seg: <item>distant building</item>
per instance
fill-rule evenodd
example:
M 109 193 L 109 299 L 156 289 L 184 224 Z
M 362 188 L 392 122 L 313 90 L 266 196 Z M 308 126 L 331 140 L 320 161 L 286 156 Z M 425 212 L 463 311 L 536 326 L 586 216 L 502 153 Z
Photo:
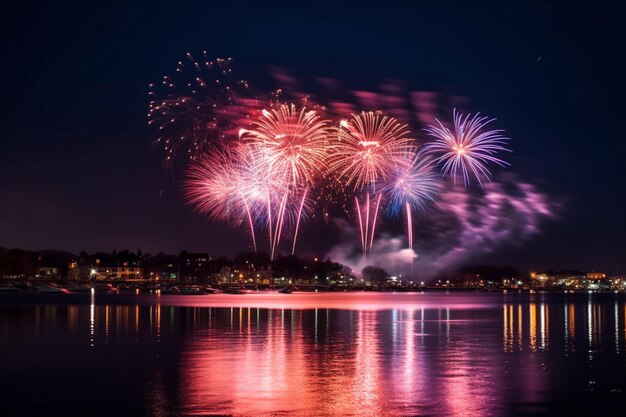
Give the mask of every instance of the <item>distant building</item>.
M 267 268 L 262 268 L 256 271 L 256 283 L 265 284 L 265 285 L 270 284 L 273 276 L 273 272 L 270 266 Z
M 110 280 L 120 280 L 139 279 L 143 278 L 142 273 L 142 267 L 134 265 L 128 265 L 127 263 L 124 265 L 97 265 L 91 272 L 95 279 Z
M 107 265 L 101 264 L 99 260 L 96 260 L 96 264 L 92 265 L 85 261 L 73 261 L 68 264 L 68 278 L 75 280 L 116 280 L 139 279 L 143 278 L 142 269 L 140 266 L 134 265 L 130 265 L 126 262 L 121 265 Z
M 68 265 L 68 279 L 73 280 L 89 280 L 90 278 L 92 267 L 85 262 L 81 260 L 82 261 L 72 260 Z
M 531 283 L 534 287 L 547 288 L 560 288 L 579 289 L 586 288 L 587 284 L 587 276 L 583 274 L 571 273 L 548 273 L 550 274 L 543 273 L 539 274 L 535 273 L 530 273 Z
M 186 257 L 181 260 L 182 264 L 182 268 L 180 274 L 184 280 L 192 282 L 203 282 L 208 280 L 211 274 L 212 263 L 213 259 L 208 253 L 189 253 Z
M 253 264 L 250 264 L 245 266 L 247 267 L 236 268 L 232 270 L 232 280 L 239 282 L 251 284 L 261 284 L 268 285 L 272 283 L 273 272 L 271 267 L 263 268 L 255 268 Z
M 44 267 L 39 267 L 36 276 L 39 278 L 50 279 L 59 277 L 59 268 L 55 267 L 43 266 Z
M 234 272 L 230 267 L 225 266 L 220 268 L 220 270 L 216 275 L 216 279 L 218 283 L 231 283 L 236 282 Z
M 591 272 L 587 273 L 587 279 L 592 280 L 606 279 L 606 275 L 605 273 L 595 272 Z
M 622 275 L 618 275 L 610 278 L 609 281 L 610 288 L 614 290 L 622 290 L 626 289 L 626 276 Z
M 450 287 L 471 288 L 482 288 L 486 286 L 488 282 L 478 274 L 470 273 L 458 273 L 454 276 L 452 276 L 445 280 L 439 280 L 433 284 L 436 286 Z

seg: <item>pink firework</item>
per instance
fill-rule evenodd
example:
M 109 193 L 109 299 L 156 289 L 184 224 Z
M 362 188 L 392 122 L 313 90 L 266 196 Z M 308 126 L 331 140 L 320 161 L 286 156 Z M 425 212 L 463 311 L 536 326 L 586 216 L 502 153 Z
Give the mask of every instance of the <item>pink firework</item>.
M 216 220 L 225 221 L 237 226 L 243 222 L 247 222 L 255 252 L 257 248 L 254 226 L 255 209 L 258 205 L 258 201 L 262 196 L 259 190 L 255 190 L 254 185 L 248 182 L 247 173 L 241 169 L 240 158 L 240 152 L 228 148 L 224 150 L 213 150 L 193 163 L 188 170 L 187 179 L 184 186 L 184 191 L 187 201 L 200 213 L 207 214 Z
M 279 245 L 282 232 L 293 217 L 295 223 L 293 237 L 292 253 L 296 252 L 295 247 L 302 216 L 307 210 L 309 189 L 322 171 L 326 163 L 329 131 L 327 122 L 314 111 L 300 108 L 293 104 L 280 104 L 269 110 L 263 110 L 260 117 L 252 123 L 252 129 L 240 129 L 240 136 L 246 145 L 252 148 L 261 161 L 261 169 L 266 172 L 272 182 L 282 184 L 286 187 L 279 194 L 274 196 L 277 200 L 277 207 L 270 216 L 271 204 L 268 204 L 268 222 L 275 216 L 271 248 L 271 257 Z
M 227 222 L 236 226 L 247 224 L 255 251 L 257 247 L 255 227 L 266 229 L 269 242 L 270 255 L 272 260 L 285 233 L 295 227 L 293 235 L 292 253 L 295 249 L 297 231 L 302 219 L 310 210 L 310 201 L 308 197 L 308 186 L 296 194 L 294 190 L 266 169 L 265 161 L 256 148 L 244 143 L 239 143 L 220 150 L 214 149 L 191 164 L 185 185 L 185 193 L 187 200 L 197 211 L 217 220 Z
M 490 180 L 491 173 L 487 167 L 488 164 L 493 163 L 503 167 L 509 164 L 495 156 L 499 151 L 511 151 L 504 146 L 509 139 L 503 136 L 503 130 L 485 130 L 486 125 L 497 119 L 490 119 L 486 117 L 480 117 L 480 112 L 474 115 L 468 114 L 464 116 L 455 109 L 453 113 L 454 129 L 450 130 L 436 119 L 438 126 L 432 125 L 425 129 L 428 135 L 434 137 L 434 141 L 426 144 L 425 148 L 428 153 L 439 155 L 435 161 L 442 164 L 442 172 L 444 176 L 452 175 L 455 183 L 457 175 L 462 175 L 465 186 L 470 185 L 470 177 L 473 176 L 482 187 L 482 180 Z
M 266 169 L 266 164 L 263 153 L 259 152 L 257 148 L 245 143 L 240 143 L 237 147 L 237 169 L 239 181 L 237 185 L 238 191 L 248 203 L 253 223 L 260 224 L 267 230 L 269 242 L 270 253 L 272 260 L 280 242 L 284 227 L 288 228 L 294 212 L 291 194 L 289 189 L 283 178 L 278 177 Z
M 409 132 L 407 127 L 394 118 L 381 113 L 369 112 L 363 112 L 359 114 L 353 114 L 351 120 L 343 120 L 336 132 L 336 139 L 332 149 L 330 167 L 345 183 L 348 187 L 352 187 L 356 191 L 366 191 L 360 202 L 358 196 L 354 197 L 361 240 L 361 244 L 364 256 L 372 249 L 382 194 L 376 191 L 377 185 L 388 178 L 395 166 L 404 162 L 403 156 L 413 148 L 413 140 L 408 137 Z
M 408 137 L 409 132 L 407 126 L 400 123 L 394 118 L 378 112 L 363 112 L 359 114 L 353 114 L 351 120 L 342 120 L 339 127 L 336 131 L 336 140 L 333 145 L 330 169 L 334 171 L 345 180 L 347 185 L 352 186 L 354 190 L 360 190 L 364 188 L 375 188 L 377 182 L 386 179 L 395 165 L 413 145 L 413 139 Z
M 240 130 L 240 137 L 255 147 L 265 160 L 266 169 L 293 186 L 301 184 L 312 184 L 315 177 L 320 174 L 326 162 L 329 131 L 327 122 L 321 118 L 315 111 L 304 108 L 299 109 L 293 104 L 281 104 L 270 110 L 263 110 L 261 116 L 252 123 L 253 128 L 249 130 L 245 129 Z

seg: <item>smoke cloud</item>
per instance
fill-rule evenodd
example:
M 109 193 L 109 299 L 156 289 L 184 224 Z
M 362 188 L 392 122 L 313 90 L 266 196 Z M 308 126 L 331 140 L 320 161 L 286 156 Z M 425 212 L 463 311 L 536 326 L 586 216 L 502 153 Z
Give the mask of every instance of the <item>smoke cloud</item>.
M 341 230 L 340 242 L 329 251 L 328 256 L 332 259 L 350 266 L 357 275 L 366 265 L 376 265 L 394 273 L 406 273 L 428 279 L 443 271 L 457 267 L 473 257 L 492 252 L 505 245 L 519 245 L 540 232 L 540 228 L 545 220 L 556 218 L 560 205 L 532 184 L 519 180 L 513 173 L 487 184 L 481 189 L 466 189 L 450 185 L 439 197 L 438 202 L 417 218 L 414 227 L 414 251 L 407 249 L 405 234 L 385 230 L 375 241 L 372 254 L 364 258 L 358 245 L 359 240 L 357 228 L 346 220 L 336 220 Z

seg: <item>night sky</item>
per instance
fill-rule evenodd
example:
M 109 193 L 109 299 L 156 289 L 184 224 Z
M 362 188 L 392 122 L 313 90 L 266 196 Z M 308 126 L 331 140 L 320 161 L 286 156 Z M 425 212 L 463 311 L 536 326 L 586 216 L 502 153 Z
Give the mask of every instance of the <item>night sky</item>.
M 626 222 L 623 215 L 626 202 L 624 163 L 626 148 L 623 131 L 626 70 L 622 44 L 626 36 L 621 11 L 595 2 L 585 5 L 547 4 L 514 6 L 505 1 L 487 6 L 461 6 L 442 1 L 410 5 L 381 2 L 375 7 L 315 2 L 290 3 L 282 8 L 273 2 L 254 2 L 254 7 L 235 1 L 186 3 L 144 1 L 126 5 L 110 1 L 99 5 L 83 2 L 60 5 L 22 2 L 0 6 L 3 22 L 0 28 L 2 90 L 0 172 L 0 246 L 30 249 L 63 249 L 71 252 L 122 249 L 177 253 L 184 249 L 231 256 L 247 247 L 247 236 L 195 214 L 182 200 L 176 179 L 163 171 L 161 152 L 152 145 L 156 132 L 147 126 L 148 84 L 171 72 L 186 52 L 207 51 L 209 56 L 234 58 L 241 73 L 264 88 L 270 66 L 284 67 L 301 77 L 325 76 L 348 82 L 352 88 L 375 91 L 385 78 L 402 79 L 410 90 L 433 91 L 470 98 L 470 108 L 496 117 L 511 139 L 513 171 L 562 203 L 558 219 L 544 222 L 541 234 L 520 245 L 507 245 L 475 262 L 513 265 L 523 270 L 549 267 L 607 271 L 626 271 Z

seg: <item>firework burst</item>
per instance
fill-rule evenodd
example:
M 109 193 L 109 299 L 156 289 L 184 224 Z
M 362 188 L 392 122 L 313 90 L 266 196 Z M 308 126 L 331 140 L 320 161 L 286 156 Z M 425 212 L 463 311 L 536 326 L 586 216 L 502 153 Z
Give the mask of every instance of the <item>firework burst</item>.
M 311 212 L 311 204 L 308 187 L 296 191 L 273 173 L 267 170 L 263 155 L 254 147 L 243 142 L 220 149 L 214 149 L 192 163 L 188 171 L 184 188 L 187 201 L 199 212 L 219 221 L 227 222 L 235 226 L 247 225 L 255 252 L 257 245 L 255 228 L 261 228 L 267 231 L 270 253 L 272 260 L 279 247 L 281 239 L 286 232 L 293 231 L 292 254 L 295 250 L 298 231 L 301 221 Z
M 406 154 L 401 162 L 395 166 L 387 182 L 382 186 L 382 192 L 388 196 L 389 210 L 392 215 L 395 215 L 405 204 L 409 204 L 412 208 L 419 211 L 423 210 L 428 202 L 434 202 L 436 194 L 440 191 L 441 185 L 440 175 L 435 170 L 434 160 L 422 151 L 414 151 Z
M 394 216 L 404 209 L 407 223 L 407 237 L 409 248 L 413 248 L 413 231 L 412 210 L 420 211 L 424 209 L 429 202 L 433 202 L 441 187 L 440 175 L 435 171 L 434 160 L 421 151 L 414 151 L 406 154 L 403 160 L 395 166 L 390 178 L 381 190 L 388 197 L 389 211 Z
M 470 184 L 470 177 L 474 177 L 481 186 L 483 180 L 490 181 L 491 173 L 486 165 L 493 163 L 503 167 L 509 164 L 495 156 L 499 151 L 510 151 L 504 146 L 509 139 L 503 136 L 503 130 L 485 130 L 485 126 L 497 119 L 490 119 L 486 117 L 480 117 L 480 112 L 474 115 L 468 114 L 464 116 L 455 109 L 453 113 L 454 129 L 450 130 L 436 118 L 437 126 L 431 125 L 425 130 L 429 136 L 435 137 L 434 141 L 426 144 L 425 148 L 428 153 L 439 155 L 436 159 L 437 163 L 442 163 L 442 172 L 444 176 L 452 175 L 455 183 L 457 176 L 462 175 L 465 187 Z
M 255 182 L 251 182 L 248 174 L 252 171 L 244 171 L 240 162 L 241 152 L 227 148 L 223 150 L 213 150 L 193 163 L 188 170 L 187 177 L 184 187 L 184 193 L 187 200 L 198 212 L 208 215 L 212 218 L 221 221 L 225 221 L 237 226 L 247 221 L 253 245 L 256 252 L 256 240 L 254 226 L 255 211 L 257 210 L 259 199 L 262 199 L 262 190 L 255 189 Z
M 361 245 L 364 257 L 372 249 L 382 194 L 376 190 L 377 184 L 387 179 L 395 166 L 403 162 L 403 156 L 413 148 L 413 140 L 408 137 L 409 132 L 407 126 L 400 123 L 394 118 L 381 113 L 369 112 L 363 112 L 359 114 L 353 114 L 351 120 L 342 120 L 336 131 L 336 139 L 331 151 L 330 170 L 343 180 L 347 187 L 352 187 L 354 191 L 364 191 L 365 195 L 359 201 L 359 196 L 355 196 L 355 205 L 361 239 Z
M 270 110 L 263 110 L 261 116 L 253 123 L 253 128 L 249 130 L 245 129 L 240 130 L 240 138 L 250 143 L 263 155 L 267 170 L 286 183 L 296 186 L 304 184 L 310 185 L 314 182 L 314 178 L 320 174 L 326 162 L 328 139 L 328 123 L 319 117 L 315 111 L 304 108 L 299 109 L 293 104 L 281 104 Z
M 149 95 L 150 99 L 148 116 L 148 123 L 158 127 L 159 135 L 155 143 L 165 151 L 165 164 L 171 166 L 177 156 L 193 160 L 207 151 L 212 144 L 223 141 L 230 137 L 236 137 L 237 128 L 251 113 L 258 105 L 257 100 L 251 99 L 248 84 L 245 80 L 236 78 L 233 71 L 231 58 L 210 60 L 205 51 L 198 61 L 188 52 L 184 61 L 179 61 L 173 75 L 164 76 L 161 82 L 149 85 Z
M 342 120 L 339 127 L 336 131 L 336 140 L 333 145 L 330 169 L 338 174 L 350 186 L 355 190 L 366 188 L 375 188 L 378 181 L 386 179 L 393 167 L 413 145 L 413 139 L 408 137 L 409 132 L 407 126 L 400 123 L 395 118 L 376 112 L 363 112 L 359 114 L 353 114 L 351 120 Z
M 274 230 L 270 232 L 272 241 L 270 252 L 272 258 L 279 244 L 284 227 L 292 220 L 294 229 L 293 236 L 292 253 L 294 253 L 302 216 L 309 211 L 310 204 L 309 191 L 323 171 L 327 159 L 328 135 L 328 123 L 313 110 L 309 110 L 305 107 L 299 108 L 294 104 L 278 104 L 268 110 L 264 109 L 259 117 L 253 121 L 251 129 L 241 129 L 239 133 L 241 140 L 254 151 L 261 161 L 261 169 L 267 173 L 272 183 L 283 184 L 284 190 L 276 195 L 278 203 L 274 211 Z M 272 221 L 271 203 L 268 203 L 268 221 Z
M 184 186 L 185 198 L 197 211 L 212 218 L 247 230 L 257 251 L 257 233 L 267 233 L 271 260 L 281 247 L 281 241 L 290 238 L 291 254 L 295 253 L 299 231 L 304 221 L 314 213 L 313 206 L 318 206 L 326 223 L 333 212 L 341 216 L 353 214 L 360 231 L 360 242 L 364 257 L 372 252 L 379 214 L 386 211 L 392 216 L 406 215 L 408 248 L 413 248 L 413 216 L 439 197 L 442 176 L 453 176 L 455 183 L 461 176 L 466 187 L 474 180 L 481 184 L 491 178 L 490 165 L 510 165 L 498 157 L 500 151 L 508 151 L 502 130 L 490 130 L 486 128 L 494 119 L 453 111 L 453 127 L 448 128 L 438 120 L 425 131 L 434 139 L 419 150 L 406 125 L 382 112 L 356 112 L 356 106 L 321 106 L 308 100 L 308 96 L 292 95 L 294 102 L 282 102 L 280 90 L 264 96 L 252 95 L 247 82 L 234 76 L 231 59 L 209 60 L 205 52 L 198 60 L 188 54 L 184 61 L 179 62 L 173 75 L 164 77 L 161 83 L 150 85 L 149 123 L 159 128 L 157 143 L 165 150 L 165 163 L 171 167 L 177 160 L 189 165 Z M 362 92 L 357 95 L 362 105 L 372 107 L 378 103 L 373 95 Z M 388 108 L 387 112 L 406 119 L 410 115 L 397 108 Z M 339 116 L 354 112 L 343 121 Z M 324 117 L 333 117 L 333 125 Z

